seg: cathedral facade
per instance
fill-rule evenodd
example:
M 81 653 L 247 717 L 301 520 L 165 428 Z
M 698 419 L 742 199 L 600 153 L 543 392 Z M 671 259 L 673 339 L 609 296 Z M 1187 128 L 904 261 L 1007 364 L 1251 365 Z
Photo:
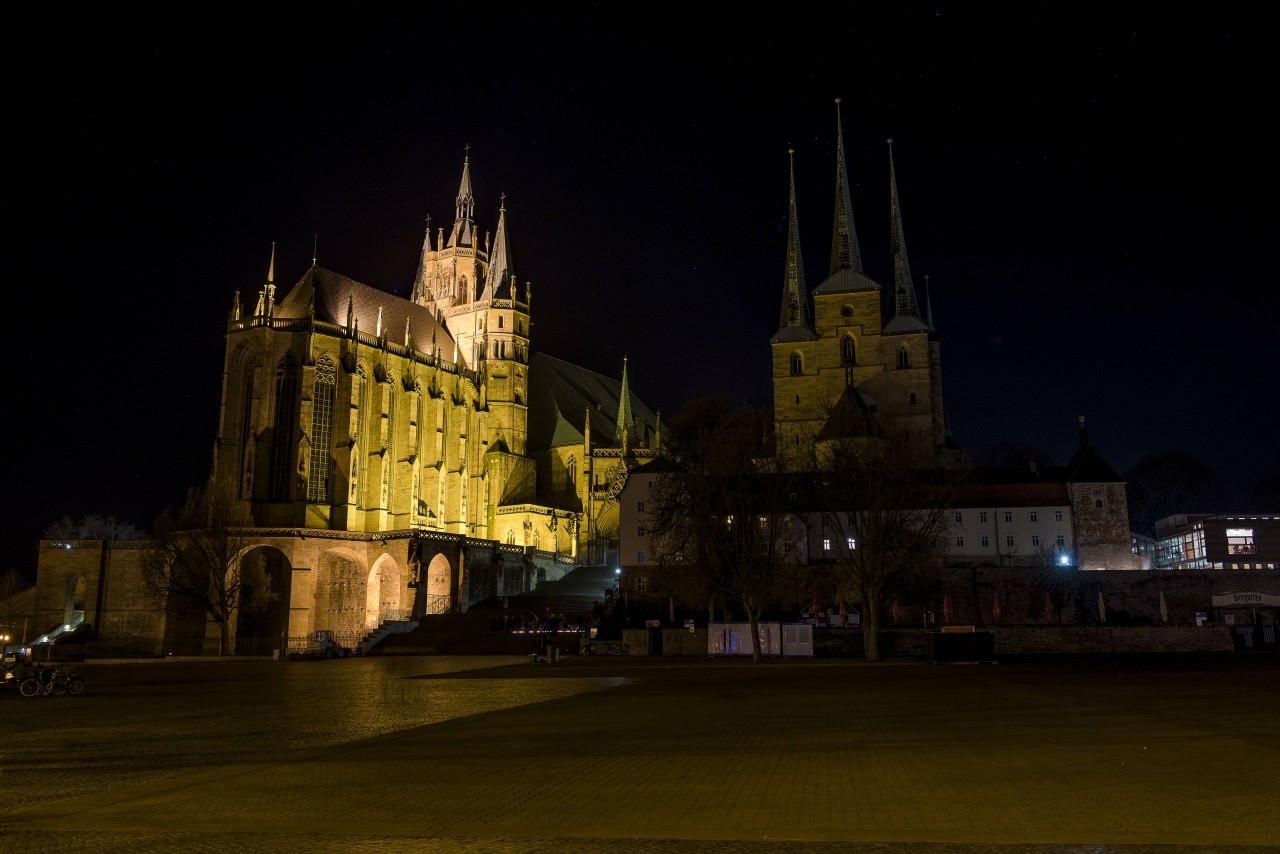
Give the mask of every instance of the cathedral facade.
M 237 616 L 236 638 L 292 638 L 294 643 L 323 628 L 351 643 L 386 624 L 464 608 L 484 598 L 522 592 L 591 558 L 599 562 L 617 551 L 616 495 L 629 469 L 659 453 L 658 417 L 630 392 L 624 359 L 619 378 L 610 378 L 531 350 L 532 284 L 515 276 L 504 198 L 493 234 L 478 229 L 467 156 L 450 229 L 427 230 L 408 300 L 321 267 L 316 261 L 287 289 L 276 285 L 274 249 L 263 285 L 248 299 L 235 292 L 228 317 L 221 402 L 208 488 L 252 525 L 237 532 L 240 561 L 261 561 L 276 597 L 263 614 Z M 94 626 L 98 638 L 151 639 L 165 651 L 204 645 L 204 631 L 179 625 L 171 607 L 147 601 L 137 578 L 147 546 L 42 542 L 35 625 Z
M 837 98 L 837 151 L 834 219 L 828 274 L 812 291 L 808 289 L 801 250 L 793 167 L 791 177 L 789 224 L 779 328 L 771 340 L 774 419 L 779 455 L 797 457 L 794 465 L 805 466 L 824 438 L 849 435 L 851 431 L 905 442 L 915 463 L 921 467 L 958 466 L 962 458 L 947 429 L 942 391 L 941 349 L 927 301 L 922 308 L 909 267 L 891 151 L 890 156 L 893 292 L 887 301 L 881 285 L 865 273 L 855 223 Z

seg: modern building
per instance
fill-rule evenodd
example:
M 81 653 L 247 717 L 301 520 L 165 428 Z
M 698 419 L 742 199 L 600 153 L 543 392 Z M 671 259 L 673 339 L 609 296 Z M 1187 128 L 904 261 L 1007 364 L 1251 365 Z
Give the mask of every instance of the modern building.
M 1280 564 L 1280 515 L 1212 514 L 1177 514 L 1156 521 L 1157 554 L 1155 569 L 1168 570 L 1275 570 Z

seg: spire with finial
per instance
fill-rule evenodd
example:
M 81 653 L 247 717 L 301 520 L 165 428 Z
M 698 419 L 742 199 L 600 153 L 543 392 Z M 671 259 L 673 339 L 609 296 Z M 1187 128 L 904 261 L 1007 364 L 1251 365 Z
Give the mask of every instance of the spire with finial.
M 500 197 L 499 219 L 495 241 L 487 273 L 486 281 L 481 299 L 486 300 L 497 298 L 514 298 L 511 282 L 514 275 L 511 252 L 505 219 L 505 192 Z
M 417 304 L 424 304 L 432 297 L 428 297 L 427 279 L 428 261 L 432 251 L 431 244 L 430 215 L 426 216 L 426 228 L 423 243 L 420 254 L 420 259 L 411 289 L 411 301 Z
M 624 362 L 619 399 L 619 405 L 615 433 L 615 437 L 621 447 L 626 449 L 629 441 L 629 434 L 633 423 L 633 419 L 628 379 L 627 364 L 627 357 L 624 356 Z
M 784 276 L 784 289 L 781 309 L 779 330 L 774 341 L 814 339 L 809 313 L 808 300 L 809 296 L 805 281 L 799 235 L 794 170 L 794 149 L 788 149 L 790 178 L 788 235 Z
M 1079 431 L 1079 443 L 1082 448 L 1088 445 L 1088 435 L 1084 425 L 1086 420 L 1085 416 L 1081 415 L 1077 418 L 1080 424 Z
M 905 243 L 900 203 L 898 194 L 892 148 L 892 137 L 887 140 L 889 147 L 891 205 L 891 244 L 894 274 L 894 299 L 892 316 L 885 328 L 885 332 L 905 332 L 926 331 L 932 328 L 921 319 L 916 293 L 909 266 Z
M 474 225 L 473 221 L 474 207 L 474 200 L 469 169 L 469 143 L 464 147 L 464 166 L 458 194 L 456 198 L 456 214 L 452 234 L 448 244 L 450 248 L 458 246 L 472 246 L 474 239 Z
M 829 276 L 843 270 L 851 270 L 858 273 L 864 272 L 858 239 L 852 211 L 851 194 L 845 163 L 845 151 L 840 110 L 841 99 L 837 97 L 835 101 L 837 108 L 837 165 L 835 210 L 833 220 L 833 232 Z
M 266 317 L 271 315 L 273 306 L 275 285 L 274 280 L 274 260 L 276 245 L 273 240 L 266 282 L 260 292 L 258 303 L 254 313 L 256 317 Z

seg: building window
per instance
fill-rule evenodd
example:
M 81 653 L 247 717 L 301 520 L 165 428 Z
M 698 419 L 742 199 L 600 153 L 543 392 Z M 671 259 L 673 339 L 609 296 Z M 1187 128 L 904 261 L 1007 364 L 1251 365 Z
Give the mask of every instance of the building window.
M 308 501 L 312 503 L 330 503 L 329 487 L 330 455 L 336 375 L 336 366 L 329 356 L 325 354 L 316 366 L 313 397 L 311 442 L 308 478 Z
M 981 545 L 984 547 L 989 547 L 989 538 L 986 534 L 981 537 Z
M 642 593 L 647 591 L 647 576 L 641 575 L 636 576 L 636 587 L 637 591 Z
M 897 366 L 901 369 L 909 368 L 910 364 L 909 353 L 906 347 L 902 345 L 897 352 Z
M 1064 535 L 1060 534 L 1056 536 L 1056 545 L 1060 548 L 1065 547 L 1065 539 Z
M 1104 501 L 1100 498 L 1096 498 L 1094 502 L 1095 508 L 1101 509 L 1104 505 Z
M 955 545 L 958 547 L 962 547 L 966 544 L 963 536 L 957 536 L 955 539 Z
M 637 503 L 637 512 L 643 513 L 645 510 L 645 502 L 641 501 Z
M 1013 515 L 1011 511 L 1004 511 L 1004 521 L 1010 524 L 1013 520 Z
M 637 531 L 637 536 L 643 538 L 645 535 L 645 528 L 642 526 L 638 526 Z
M 1227 552 L 1233 555 L 1255 555 L 1254 532 L 1253 528 L 1226 528 Z
M 1029 514 L 1029 521 L 1034 522 L 1038 522 L 1038 511 L 1032 510 Z
M 954 511 L 954 519 L 955 523 L 960 524 L 963 522 L 963 516 L 961 511 Z
M 1006 546 L 1011 549 L 1014 547 L 1014 536 L 1010 535 L 1006 537 Z
M 823 547 L 824 551 L 831 551 L 831 540 L 828 538 L 824 538 L 823 543 Z
M 847 540 L 847 548 L 851 551 L 856 550 L 856 539 L 850 536 Z
M 645 555 L 644 551 L 640 551 L 636 554 L 638 554 L 638 558 L 637 563 L 643 563 L 645 559 Z
M 783 551 L 784 555 L 790 555 L 792 550 L 792 544 L 789 540 L 783 543 Z
M 1038 547 L 1040 544 L 1040 535 L 1032 535 L 1031 542 L 1033 547 Z
M 792 353 L 790 359 L 790 372 L 792 376 L 798 376 L 803 374 L 803 364 L 801 355 L 798 353 Z
M 515 536 L 514 529 L 508 528 L 506 531 L 504 539 L 506 544 L 513 545 L 515 542 Z
M 857 364 L 856 357 L 856 345 L 852 336 L 845 336 L 841 345 L 841 352 L 842 364 L 845 366 L 852 366 Z
M 1054 522 L 1063 522 L 1063 514 L 1061 510 L 1054 510 Z
M 284 501 L 290 498 L 290 480 L 292 472 L 292 457 L 296 439 L 294 435 L 296 424 L 298 389 L 298 364 L 292 354 L 287 353 L 282 356 L 277 365 L 275 380 L 275 406 L 270 463 L 269 495 L 271 501 Z
M 501 329 L 503 328 L 504 320 L 502 316 L 498 316 L 497 320 L 498 322 L 498 328 Z
M 981 511 L 979 514 L 979 518 L 980 522 L 984 524 L 988 522 L 988 515 L 986 511 Z

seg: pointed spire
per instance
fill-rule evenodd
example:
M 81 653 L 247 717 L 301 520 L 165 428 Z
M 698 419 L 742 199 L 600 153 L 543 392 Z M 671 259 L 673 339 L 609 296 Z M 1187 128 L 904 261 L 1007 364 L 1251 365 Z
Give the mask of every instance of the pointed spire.
M 354 329 L 355 325 L 355 319 L 353 295 L 349 295 L 347 312 L 346 317 L 346 326 L 349 331 Z
M 850 190 L 845 161 L 845 151 L 840 110 L 841 99 L 836 97 L 837 117 L 837 164 L 836 191 L 830 268 L 829 276 L 845 269 L 864 274 L 863 264 L 853 216 Z
M 910 272 L 903 231 L 901 209 L 896 182 L 896 174 L 892 150 L 892 137 L 888 141 L 889 149 L 891 204 L 891 246 L 894 274 L 894 291 L 893 314 L 885 330 L 890 332 L 919 331 L 929 328 L 921 318 L 914 285 Z
M 274 261 L 276 245 L 273 241 L 266 281 L 259 295 L 259 299 L 253 316 L 266 317 L 271 316 L 274 300 Z
M 624 363 L 619 400 L 619 405 L 615 435 L 620 447 L 626 448 L 633 420 L 627 370 L 627 357 L 624 356 Z
M 431 246 L 430 215 L 426 216 L 426 228 L 418 266 L 415 275 L 411 291 L 411 301 L 418 304 L 424 304 L 428 300 L 427 277 L 428 261 L 432 251 Z
M 808 303 L 809 294 L 806 286 L 799 237 L 794 170 L 794 149 L 788 149 L 790 180 L 788 237 L 784 277 L 784 289 L 780 316 L 779 337 L 786 330 L 791 330 L 786 340 L 793 340 L 797 331 L 801 338 L 813 338 Z M 774 340 L 782 340 L 776 335 Z
M 404 342 L 404 347 L 409 348 L 412 340 L 410 329 L 410 319 L 407 315 L 405 319 Z
M 514 275 L 511 253 L 505 220 L 505 192 L 500 196 L 500 207 L 496 238 L 489 264 L 482 300 L 487 300 L 505 296 L 514 298 L 514 293 L 508 293 L 508 289 L 514 291 L 510 283 Z
M 469 167 L 469 144 L 465 146 L 464 165 L 459 191 L 456 200 L 456 208 L 455 221 L 449 243 L 450 248 L 462 245 L 470 246 L 473 242 L 473 226 L 474 199 L 472 191 Z

